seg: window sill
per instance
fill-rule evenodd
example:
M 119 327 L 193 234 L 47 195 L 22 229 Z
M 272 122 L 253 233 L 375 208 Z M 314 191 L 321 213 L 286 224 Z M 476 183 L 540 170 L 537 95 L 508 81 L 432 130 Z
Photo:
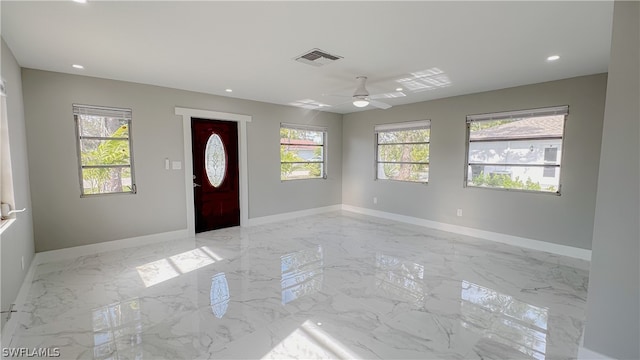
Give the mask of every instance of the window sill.
M 279 181 L 284 182 L 298 181 L 307 180 L 327 180 L 327 177 L 325 176 L 323 177 L 304 178 L 280 179 L 282 180 Z
M 426 181 L 415 181 L 407 180 L 389 179 L 383 179 L 375 178 L 374 181 L 384 181 L 400 183 L 408 183 L 417 184 L 426 185 L 430 182 Z
M 524 189 L 506 188 L 496 187 L 484 186 L 466 185 L 465 188 L 474 189 L 480 189 L 495 190 L 509 192 L 516 192 L 534 194 L 541 194 L 546 195 L 561 196 L 561 193 L 559 191 L 553 192 L 554 191 L 531 190 Z
M 1 220 L 0 225 L 0 235 L 14 223 L 16 219 L 14 218 L 9 218 L 11 219 Z

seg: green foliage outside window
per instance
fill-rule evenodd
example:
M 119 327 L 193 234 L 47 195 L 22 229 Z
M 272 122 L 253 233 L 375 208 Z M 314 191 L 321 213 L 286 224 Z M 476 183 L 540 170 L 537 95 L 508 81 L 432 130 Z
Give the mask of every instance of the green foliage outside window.
M 500 120 L 496 120 L 482 121 L 471 122 L 470 125 L 470 131 L 473 132 L 482 130 L 496 127 L 505 124 L 511 123 L 515 121 L 517 121 L 517 119 L 504 119 Z
M 297 164 L 295 162 L 303 161 L 303 159 L 301 158 L 294 152 L 286 150 L 285 146 L 280 146 L 281 170 L 281 178 L 284 179 L 288 177 L 292 172 Z
M 519 177 L 512 178 L 509 174 L 496 174 L 492 173 L 488 174 L 481 173 L 473 178 L 472 182 L 474 186 L 483 186 L 510 189 L 517 189 L 539 191 L 543 190 L 541 186 L 539 182 L 534 182 L 528 177 L 526 181 L 522 181 Z M 546 191 L 556 192 L 556 188 L 554 186 L 550 186 L 544 189 Z
M 321 178 L 323 175 L 324 157 L 323 159 L 324 139 L 323 131 L 307 130 L 303 130 L 281 127 L 280 132 L 281 143 L 280 148 L 281 170 L 281 180 L 313 178 Z M 312 151 L 312 155 L 308 153 Z
M 400 180 L 405 181 L 426 181 L 428 171 L 429 145 L 430 129 L 421 129 L 417 130 L 409 130 L 382 132 L 378 133 L 378 156 L 379 166 L 381 165 L 386 179 Z
M 130 165 L 130 158 L 128 124 L 123 124 L 109 136 L 114 140 L 81 140 L 82 148 L 81 155 L 81 159 L 83 167 L 89 166 Z M 122 179 L 131 179 L 131 171 L 130 167 L 102 167 L 98 168 L 88 167 L 82 169 L 82 175 L 85 185 L 91 187 L 83 189 L 86 194 L 90 194 L 120 192 L 126 192 L 131 191 L 131 185 L 123 185 Z

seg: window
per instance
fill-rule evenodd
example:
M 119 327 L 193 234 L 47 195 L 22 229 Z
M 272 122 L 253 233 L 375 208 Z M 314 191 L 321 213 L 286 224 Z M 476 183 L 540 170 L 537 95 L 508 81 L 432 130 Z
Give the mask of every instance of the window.
M 376 151 L 376 179 L 392 180 L 427 183 L 429 175 L 429 156 L 430 120 L 408 122 L 380 125 L 375 125 Z
M 327 133 L 327 128 L 294 124 L 286 124 L 282 123 L 280 129 L 281 180 L 311 179 L 326 178 L 326 152 L 325 148 Z
M 78 156 L 79 160 L 79 173 L 81 192 L 81 196 L 104 194 L 125 193 L 136 194 L 136 188 L 133 167 L 132 137 L 131 125 L 132 113 L 130 109 L 124 109 L 79 105 L 73 104 L 73 111 L 76 124 Z
M 7 106 L 5 88 L 5 82 L 0 79 L 0 167 L 0 190 L 1 214 L 0 227 L 9 223 L 8 220 L 15 217 L 13 210 L 15 209 L 12 168 L 10 152 L 9 140 L 8 121 Z
M 210 184 L 215 188 L 219 187 L 222 183 L 225 177 L 227 166 L 226 162 L 227 156 L 222 140 L 218 134 L 214 133 L 210 135 L 205 148 L 205 170 Z
M 560 172 L 565 121 L 568 114 L 568 105 L 550 108 L 467 116 L 467 157 L 466 186 L 490 188 L 513 189 L 560 194 Z

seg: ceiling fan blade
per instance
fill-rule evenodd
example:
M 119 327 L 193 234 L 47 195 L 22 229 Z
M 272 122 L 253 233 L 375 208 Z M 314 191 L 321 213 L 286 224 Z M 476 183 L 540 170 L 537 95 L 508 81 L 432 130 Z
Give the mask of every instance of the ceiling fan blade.
M 378 101 L 374 100 L 370 100 L 370 105 L 372 105 L 374 107 L 382 109 L 388 109 L 392 107 L 392 106 L 383 102 Z
M 332 93 L 330 94 L 322 94 L 323 97 L 327 97 L 342 98 L 352 98 L 352 95 L 348 95 Z
M 395 98 L 408 96 L 405 93 L 401 92 L 390 92 L 388 93 L 377 94 L 371 95 L 368 97 L 371 99 L 382 99 Z

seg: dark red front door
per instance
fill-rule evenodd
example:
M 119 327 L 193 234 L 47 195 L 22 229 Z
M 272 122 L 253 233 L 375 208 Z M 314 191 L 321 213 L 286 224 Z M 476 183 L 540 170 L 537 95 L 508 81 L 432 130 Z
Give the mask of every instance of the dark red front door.
M 196 119 L 192 119 L 192 139 L 194 182 L 195 226 L 196 232 L 200 232 L 240 225 L 239 189 L 237 123 L 232 122 Z

